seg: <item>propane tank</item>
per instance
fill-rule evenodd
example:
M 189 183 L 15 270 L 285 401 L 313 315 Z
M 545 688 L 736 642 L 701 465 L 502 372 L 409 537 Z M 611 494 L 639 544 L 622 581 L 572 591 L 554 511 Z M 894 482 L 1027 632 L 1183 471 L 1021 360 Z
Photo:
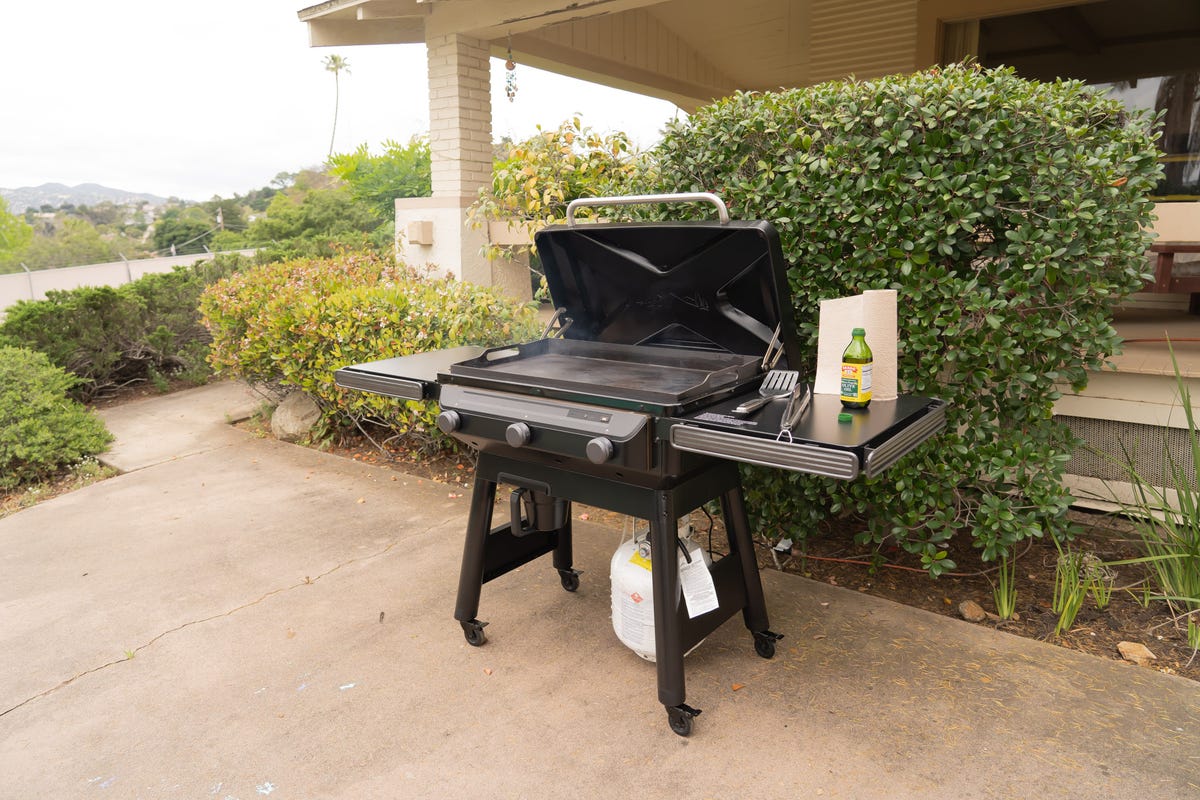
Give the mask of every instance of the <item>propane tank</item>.
M 622 542 L 613 555 L 610 566 L 612 617 L 614 630 L 619 640 L 642 658 L 651 662 L 655 662 L 655 643 L 652 564 L 652 555 L 647 533 L 642 533 Z M 691 529 L 689 525 L 681 537 L 685 546 L 690 545 Z M 712 562 L 707 552 L 702 553 L 706 565 Z

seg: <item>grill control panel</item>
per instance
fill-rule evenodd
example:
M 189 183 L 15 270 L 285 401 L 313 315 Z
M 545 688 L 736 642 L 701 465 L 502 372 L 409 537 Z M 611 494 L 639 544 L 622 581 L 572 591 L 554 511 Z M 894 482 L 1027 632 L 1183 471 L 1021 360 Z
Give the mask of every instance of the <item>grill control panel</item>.
M 643 469 L 650 467 L 653 428 L 651 416 L 643 413 L 450 384 L 442 387 L 439 400 L 442 410 L 439 420 L 440 429 L 481 450 L 501 443 L 513 448 L 526 448 L 578 459 L 586 459 L 595 464 L 607 464 Z

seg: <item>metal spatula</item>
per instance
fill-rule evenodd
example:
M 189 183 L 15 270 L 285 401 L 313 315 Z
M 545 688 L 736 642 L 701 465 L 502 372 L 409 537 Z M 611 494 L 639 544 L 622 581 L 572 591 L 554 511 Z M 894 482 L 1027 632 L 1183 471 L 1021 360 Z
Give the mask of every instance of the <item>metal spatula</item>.
M 733 409 L 732 414 L 739 417 L 745 417 L 751 415 L 765 406 L 774 398 L 789 395 L 797 384 L 799 376 L 798 371 L 773 369 L 768 372 L 759 388 L 760 397 L 745 402 Z

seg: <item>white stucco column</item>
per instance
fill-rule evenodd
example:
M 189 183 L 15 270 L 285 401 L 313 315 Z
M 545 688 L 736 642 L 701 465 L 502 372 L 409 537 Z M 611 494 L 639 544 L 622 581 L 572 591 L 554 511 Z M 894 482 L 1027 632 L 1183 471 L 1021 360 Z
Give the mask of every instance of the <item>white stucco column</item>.
M 528 272 L 504 261 L 489 262 L 482 254 L 488 232 L 467 226 L 465 211 L 477 199 L 479 189 L 491 182 L 493 158 L 492 154 L 489 44 L 485 41 L 456 34 L 429 36 L 427 43 L 432 171 L 432 197 L 396 200 L 397 251 L 401 258 L 413 265 L 430 263 L 465 280 L 485 285 L 500 284 L 508 294 L 524 299 L 530 296 Z

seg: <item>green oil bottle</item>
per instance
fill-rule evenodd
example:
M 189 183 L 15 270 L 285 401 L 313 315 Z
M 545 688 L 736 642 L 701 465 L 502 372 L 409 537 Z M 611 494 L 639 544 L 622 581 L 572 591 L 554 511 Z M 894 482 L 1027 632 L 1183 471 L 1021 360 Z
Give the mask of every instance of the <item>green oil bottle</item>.
M 855 327 L 852 332 L 852 340 L 843 353 L 841 369 L 841 402 L 845 408 L 865 408 L 869 405 L 872 394 L 872 370 L 873 354 L 865 340 L 865 329 Z

